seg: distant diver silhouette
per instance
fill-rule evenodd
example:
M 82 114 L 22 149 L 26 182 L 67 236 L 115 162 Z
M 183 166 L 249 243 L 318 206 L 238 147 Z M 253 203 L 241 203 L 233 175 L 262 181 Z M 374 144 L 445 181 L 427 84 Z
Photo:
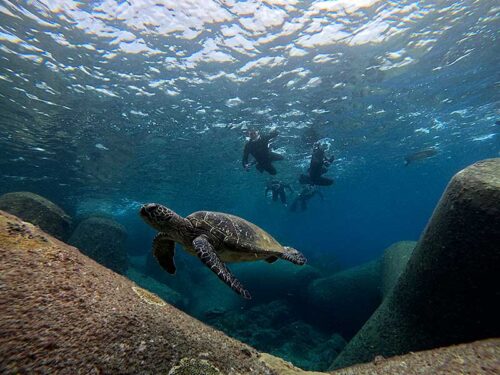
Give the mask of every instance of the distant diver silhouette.
M 248 171 L 251 165 L 255 164 L 258 171 L 261 172 L 265 171 L 272 175 L 278 174 L 275 168 L 272 164 L 272 162 L 285 159 L 282 155 L 274 152 L 269 149 L 269 141 L 277 136 L 278 134 L 277 130 L 273 130 L 269 133 L 261 136 L 258 131 L 249 131 L 250 140 L 245 144 L 243 154 L 242 163 L 244 168 Z M 249 157 L 250 155 L 254 157 L 256 163 L 249 163 Z
M 279 180 L 275 179 L 271 180 L 267 184 L 265 191 L 265 195 L 266 197 L 270 191 L 272 194 L 272 199 L 273 201 L 277 201 L 279 196 L 282 204 L 287 205 L 287 200 L 286 193 L 285 189 L 289 190 L 290 193 L 293 193 L 293 190 L 290 185 Z
M 299 207 L 301 212 L 305 211 L 307 208 L 307 201 L 309 200 L 316 195 L 319 195 L 323 201 L 324 198 L 322 194 L 318 189 L 311 185 L 306 185 L 295 199 L 290 208 L 291 212 L 296 212 Z
M 313 151 L 312 153 L 310 165 L 308 170 L 308 174 L 301 174 L 298 181 L 302 184 L 316 185 L 323 186 L 328 186 L 333 184 L 333 179 L 321 176 L 327 172 L 330 165 L 334 160 L 334 155 L 329 158 L 325 156 L 325 147 L 318 142 L 313 145 Z

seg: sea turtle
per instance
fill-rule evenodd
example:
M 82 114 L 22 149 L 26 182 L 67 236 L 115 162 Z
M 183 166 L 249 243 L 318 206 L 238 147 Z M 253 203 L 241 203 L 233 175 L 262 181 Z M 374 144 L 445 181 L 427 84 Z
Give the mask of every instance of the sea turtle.
M 290 247 L 283 246 L 261 228 L 239 217 L 225 213 L 206 211 L 195 212 L 184 218 L 168 208 L 159 204 L 151 203 L 141 206 L 140 215 L 146 223 L 159 231 L 153 241 L 153 253 L 162 267 L 170 274 L 174 274 L 176 270 L 174 262 L 174 256 L 175 242 L 181 243 L 187 252 L 198 257 L 208 267 L 224 282 L 235 291 L 247 299 L 251 298 L 250 294 L 242 285 L 225 265 L 224 262 L 233 262 L 263 260 L 271 263 L 280 258 L 301 266 L 306 263 L 306 258 L 298 251 Z

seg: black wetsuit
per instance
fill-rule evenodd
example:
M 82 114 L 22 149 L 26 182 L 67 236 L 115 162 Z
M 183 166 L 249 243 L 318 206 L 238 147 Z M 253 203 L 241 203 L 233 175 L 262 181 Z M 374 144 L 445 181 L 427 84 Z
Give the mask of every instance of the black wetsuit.
M 270 190 L 272 193 L 272 199 L 273 201 L 277 201 L 279 196 L 282 203 L 286 205 L 287 201 L 285 189 L 288 189 L 291 194 L 293 191 L 290 185 L 285 183 L 281 181 L 274 180 L 274 181 L 269 182 L 266 188 L 265 193 L 266 197 Z
M 319 195 L 323 200 L 323 196 L 322 193 L 318 190 L 308 186 L 303 188 L 303 189 L 293 202 L 290 208 L 291 211 L 294 212 L 296 211 L 300 204 L 300 211 L 305 211 L 307 207 L 307 201 L 316 195 Z
M 272 164 L 273 161 L 283 160 L 283 156 L 277 153 L 271 151 L 268 144 L 270 140 L 278 135 L 278 132 L 275 130 L 268 134 L 260 136 L 258 139 L 249 141 L 245 144 L 242 161 L 243 166 L 247 168 L 249 155 L 252 155 L 255 159 L 256 163 L 256 167 L 259 172 L 267 171 L 270 175 L 276 175 L 277 172 L 275 168 Z
M 299 182 L 302 184 L 307 184 L 324 186 L 328 186 L 333 184 L 333 179 L 321 176 L 328 171 L 328 167 L 334 159 L 334 157 L 326 158 L 324 150 L 320 147 L 314 147 L 312 155 L 310 165 L 307 175 L 302 174 L 299 178 Z

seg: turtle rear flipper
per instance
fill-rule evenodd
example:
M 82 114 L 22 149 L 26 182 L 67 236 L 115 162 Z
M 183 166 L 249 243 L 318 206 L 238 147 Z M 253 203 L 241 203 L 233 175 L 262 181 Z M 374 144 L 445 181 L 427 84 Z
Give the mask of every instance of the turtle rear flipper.
M 295 264 L 300 265 L 304 265 L 307 261 L 306 257 L 300 252 L 297 250 L 293 248 L 285 246 L 284 248 L 285 250 L 280 256 L 281 259 L 287 260 Z
M 160 266 L 166 270 L 169 274 L 175 274 L 176 270 L 174 260 L 175 246 L 175 242 L 169 239 L 166 235 L 162 233 L 158 233 L 155 237 L 153 241 L 153 254 L 159 262 Z
M 232 289 L 246 299 L 251 299 L 250 294 L 236 278 L 220 259 L 205 235 L 200 235 L 193 240 L 193 246 L 197 255 L 203 263 L 209 267 L 218 277 Z

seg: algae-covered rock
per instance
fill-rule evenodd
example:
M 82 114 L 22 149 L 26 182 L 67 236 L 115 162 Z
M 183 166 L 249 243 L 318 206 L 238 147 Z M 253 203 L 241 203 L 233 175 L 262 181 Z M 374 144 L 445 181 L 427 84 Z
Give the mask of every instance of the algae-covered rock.
M 313 280 L 308 289 L 309 300 L 307 306 L 311 312 L 316 324 L 331 332 L 337 332 L 346 338 L 352 337 L 372 314 L 381 302 L 380 284 L 381 262 L 377 260 L 336 273 L 329 277 Z
M 183 307 L 186 303 L 184 299 L 181 294 L 166 285 L 159 282 L 158 281 L 143 274 L 132 267 L 129 267 L 126 272 L 126 276 L 133 281 L 143 288 L 148 290 L 156 294 L 160 297 L 165 301 L 177 307 Z
M 13 192 L 0 196 L 0 209 L 8 212 L 19 217 L 24 220 L 38 226 L 46 232 L 61 240 L 67 240 L 70 234 L 72 222 L 70 216 L 65 213 L 61 208 L 52 202 L 36 194 L 28 192 Z
M 207 326 L 168 304 L 152 293 L 146 291 L 127 279 L 100 265 L 77 250 L 53 238 L 32 225 L 0 211 L 0 333 L 0 373 L 39 374 L 71 373 L 92 374 L 167 374 L 179 364 L 181 358 L 202 359 L 222 374 L 277 375 L 277 371 L 262 361 L 257 351 Z
M 78 248 L 90 257 L 99 263 L 117 272 L 124 274 L 128 266 L 128 261 L 125 246 L 125 242 L 127 235 L 123 226 L 110 218 L 104 217 L 89 217 L 79 223 L 69 240 L 68 243 Z
M 331 375 L 451 375 L 498 375 L 500 367 L 499 359 L 500 357 L 500 339 L 489 339 L 486 340 L 423 351 L 389 358 L 377 357 L 370 363 L 357 365 L 330 372 Z
M 179 364 L 171 369 L 167 375 L 222 375 L 220 371 L 206 360 L 194 358 L 182 358 Z
M 382 259 L 382 272 L 381 289 L 383 297 L 387 296 L 394 286 L 405 267 L 417 243 L 414 241 L 402 241 L 395 243 L 385 250 Z
M 500 262 L 500 158 L 478 162 L 456 174 L 448 185 L 397 283 L 382 304 L 334 362 L 333 367 L 337 368 L 371 360 L 378 355 L 389 356 L 492 337 L 500 337 L 500 326 L 497 319 L 500 315 L 498 266 Z

